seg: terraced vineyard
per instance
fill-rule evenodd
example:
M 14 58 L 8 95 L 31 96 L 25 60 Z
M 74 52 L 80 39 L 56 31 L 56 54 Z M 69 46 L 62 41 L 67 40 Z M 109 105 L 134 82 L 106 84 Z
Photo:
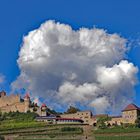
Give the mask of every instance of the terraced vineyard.
M 112 129 L 105 129 L 101 130 L 101 129 L 96 130 L 93 132 L 96 140 L 140 140 L 140 128 L 128 128 L 124 129 L 120 128 L 116 128 Z
M 140 136 L 96 136 L 96 138 L 95 136 L 96 140 L 140 140 Z
M 55 139 L 60 140 L 58 139 L 65 140 L 63 139 L 72 140 L 81 140 L 81 136 L 83 135 L 83 129 L 81 127 L 73 126 L 69 126 L 61 125 L 63 126 L 59 125 L 61 126 L 48 126 L 37 128 L 18 129 L 12 130 L 0 131 L 1 135 L 5 136 L 5 138 L 9 140 L 13 140 L 30 139 L 37 139 L 35 140 L 43 139 L 41 140 Z

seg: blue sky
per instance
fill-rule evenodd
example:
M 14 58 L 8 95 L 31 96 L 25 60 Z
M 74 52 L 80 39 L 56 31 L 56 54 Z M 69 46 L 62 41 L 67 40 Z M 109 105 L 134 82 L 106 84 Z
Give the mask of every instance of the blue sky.
M 22 41 L 23 36 L 27 34 L 30 31 L 39 27 L 41 23 L 49 19 L 52 19 L 63 23 L 70 24 L 74 30 L 84 26 L 90 28 L 94 26 L 105 29 L 110 33 L 118 33 L 123 37 L 130 40 L 140 40 L 140 0 L 21 0 L 23 1 L 15 0 L 10 1 L 8 0 L 0 0 L 0 65 L 0 73 L 4 74 L 6 78 L 5 85 L 1 86 L 7 91 L 10 91 L 10 83 L 16 79 L 19 74 L 19 70 L 16 62 Z M 140 60 L 139 62 L 140 54 L 140 47 L 136 42 L 128 55 L 128 59 L 140 68 Z M 140 84 L 136 88 L 136 98 L 135 103 L 140 105 Z

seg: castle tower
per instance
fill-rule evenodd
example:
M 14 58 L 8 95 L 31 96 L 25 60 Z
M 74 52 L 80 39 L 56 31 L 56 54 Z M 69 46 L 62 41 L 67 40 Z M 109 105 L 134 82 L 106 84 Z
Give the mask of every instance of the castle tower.
M 43 103 L 41 107 L 41 116 L 47 116 L 47 108 L 46 104 Z
M 27 93 L 24 98 L 25 110 L 26 113 L 29 109 L 30 105 L 30 97 L 28 93 Z
M 140 108 L 134 104 L 130 104 L 123 110 L 122 111 L 123 123 L 126 123 L 135 124 L 135 122 L 140 114 Z
M 6 96 L 6 92 L 5 91 L 1 91 L 0 93 L 0 97 L 2 97 Z

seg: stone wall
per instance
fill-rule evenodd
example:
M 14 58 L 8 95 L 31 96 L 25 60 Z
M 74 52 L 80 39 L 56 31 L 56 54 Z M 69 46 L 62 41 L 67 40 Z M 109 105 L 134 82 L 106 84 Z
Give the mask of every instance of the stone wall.
M 4 113 L 5 112 L 11 112 L 9 111 L 14 112 L 18 111 L 21 112 L 25 112 L 25 106 L 26 108 L 25 102 L 21 102 L 20 99 L 20 95 L 18 94 L 16 95 L 12 94 L 8 96 L 6 96 L 6 93 L 5 95 L 0 97 L 0 111 Z M 2 91 L 1 93 L 3 93 Z
M 107 121 L 107 125 L 109 123 L 111 125 L 121 125 L 123 123 L 123 119 L 122 116 L 117 117 L 116 115 L 116 117 L 112 117 L 110 121 Z
M 21 112 L 25 112 L 25 107 L 24 103 L 14 103 L 16 104 L 12 104 L 10 105 L 4 106 L 0 108 L 1 112 L 4 112 L 2 113 L 6 112 L 7 112 L 7 113 L 11 111 L 12 112 L 16 112 L 17 111 Z
M 9 96 L 4 96 L 0 97 L 0 108 L 6 106 L 11 106 L 12 105 L 20 102 L 20 95 L 16 95 L 12 94 Z

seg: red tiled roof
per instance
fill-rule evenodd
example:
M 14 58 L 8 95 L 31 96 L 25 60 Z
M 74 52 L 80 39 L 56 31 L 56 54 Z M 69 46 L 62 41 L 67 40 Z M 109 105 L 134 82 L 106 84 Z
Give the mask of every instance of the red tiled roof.
M 75 118 L 55 118 L 58 120 L 72 120 L 83 121 L 81 119 Z
M 121 111 L 125 111 L 136 110 L 140 110 L 140 108 L 134 104 L 130 104 L 123 110 Z
M 97 115 L 93 115 L 93 118 L 106 117 L 108 117 L 108 114 L 95 114 Z
M 41 107 L 46 107 L 46 104 L 44 102 Z
M 28 94 L 27 92 L 24 98 L 30 98 L 29 92 Z
M 122 116 L 109 116 L 112 118 L 122 118 Z

